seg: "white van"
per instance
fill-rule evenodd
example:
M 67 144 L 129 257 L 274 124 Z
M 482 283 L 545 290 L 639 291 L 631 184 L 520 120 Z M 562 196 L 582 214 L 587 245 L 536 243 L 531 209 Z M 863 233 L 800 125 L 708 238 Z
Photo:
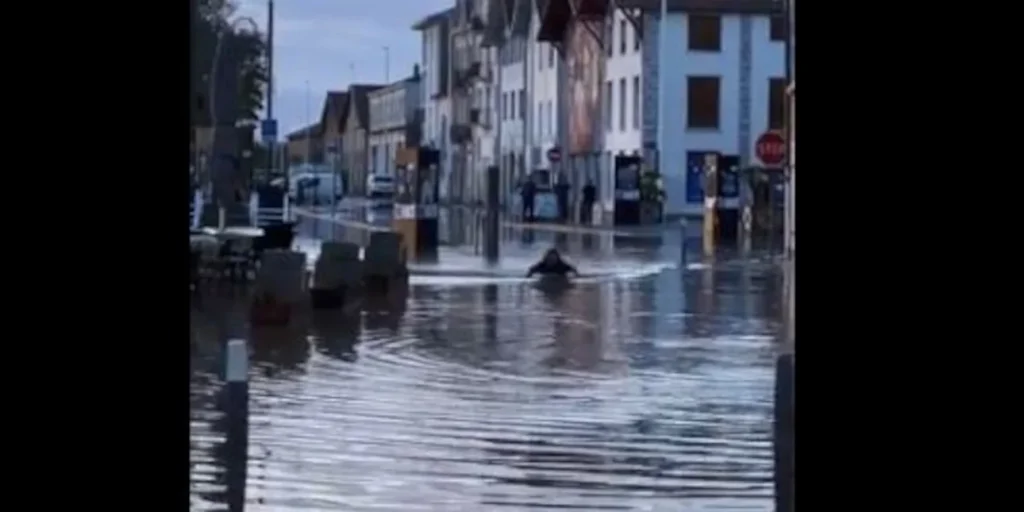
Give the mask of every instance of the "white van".
M 343 177 L 336 173 L 325 173 L 303 172 L 290 176 L 288 191 L 290 200 L 297 204 L 329 204 L 341 199 L 344 189 Z

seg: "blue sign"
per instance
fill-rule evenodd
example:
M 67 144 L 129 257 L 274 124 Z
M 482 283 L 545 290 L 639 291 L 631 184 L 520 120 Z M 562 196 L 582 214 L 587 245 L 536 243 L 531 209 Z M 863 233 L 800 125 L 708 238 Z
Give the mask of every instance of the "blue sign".
M 261 135 L 264 142 L 272 142 L 276 140 L 277 136 L 277 123 L 276 119 L 265 119 L 261 121 Z
M 698 204 L 704 202 L 703 171 L 705 156 L 705 152 L 687 152 L 686 183 L 686 202 L 692 204 Z

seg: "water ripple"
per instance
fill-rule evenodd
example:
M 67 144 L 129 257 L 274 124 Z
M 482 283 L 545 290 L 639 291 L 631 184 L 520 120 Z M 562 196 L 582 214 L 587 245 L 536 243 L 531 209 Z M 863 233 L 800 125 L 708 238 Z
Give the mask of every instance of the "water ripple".
M 518 282 L 456 287 L 436 282 L 414 286 L 404 311 L 370 311 L 343 317 L 313 318 L 308 325 L 286 330 L 248 332 L 253 352 L 248 509 L 281 511 L 340 510 L 441 511 L 464 510 L 631 510 L 638 511 L 769 510 L 771 498 L 770 395 L 776 326 L 769 269 L 738 278 L 733 270 L 672 270 L 653 277 L 622 282 L 597 280 L 554 295 Z M 223 311 L 193 311 L 194 354 L 192 388 L 192 510 L 223 510 L 222 414 L 217 411 L 219 341 L 226 330 Z

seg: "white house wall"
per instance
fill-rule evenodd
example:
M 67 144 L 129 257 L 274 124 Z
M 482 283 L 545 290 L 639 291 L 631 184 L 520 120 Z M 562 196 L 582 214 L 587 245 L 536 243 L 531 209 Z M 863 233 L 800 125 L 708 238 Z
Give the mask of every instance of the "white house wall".
M 769 78 L 784 77 L 784 43 L 770 41 L 770 20 L 768 16 L 726 15 L 722 17 L 721 52 L 701 52 L 684 50 L 688 46 L 687 14 L 670 13 L 666 23 L 666 43 L 671 50 L 666 66 L 664 106 L 656 111 L 666 116 L 664 126 L 666 138 L 661 168 L 667 194 L 666 214 L 700 215 L 703 207 L 699 201 L 686 201 L 687 186 L 686 155 L 688 151 L 716 151 L 728 154 L 752 155 L 756 137 L 767 128 Z M 690 130 L 686 128 L 686 78 L 693 75 L 720 76 L 720 128 L 712 130 Z M 745 17 L 750 21 L 751 50 L 749 132 L 747 137 L 742 137 L 740 114 L 741 20 Z M 659 22 L 656 16 L 646 15 L 644 49 L 657 54 Z M 656 70 L 645 78 L 651 81 L 646 98 L 657 98 Z M 655 124 L 657 114 L 649 107 L 644 114 L 652 114 L 643 120 L 649 124 Z M 748 160 L 740 165 L 754 163 Z

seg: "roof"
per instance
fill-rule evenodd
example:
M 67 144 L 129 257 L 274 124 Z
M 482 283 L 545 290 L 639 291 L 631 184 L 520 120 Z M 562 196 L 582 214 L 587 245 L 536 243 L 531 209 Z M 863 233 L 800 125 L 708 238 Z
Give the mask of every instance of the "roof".
M 667 10 L 675 12 L 701 12 L 721 14 L 765 14 L 782 13 L 784 9 L 784 4 L 782 0 L 667 0 Z M 660 0 L 617 0 L 618 6 L 625 9 L 632 9 L 637 8 L 657 11 L 660 7 Z
M 348 92 L 342 91 L 328 91 L 322 110 L 320 122 L 321 126 L 327 126 L 328 115 L 332 115 L 339 120 L 338 126 L 343 129 L 343 122 L 346 118 L 348 102 Z
M 320 136 L 322 131 L 320 123 L 316 123 L 304 127 L 288 134 L 285 138 L 289 141 L 293 141 L 306 138 L 316 138 Z
M 413 30 L 421 31 L 440 24 L 450 21 L 455 13 L 455 8 L 454 7 L 430 14 L 416 22 L 412 27 Z
M 506 1 L 516 1 L 514 0 L 488 0 L 487 18 L 484 22 L 484 33 L 480 46 L 487 47 L 499 46 L 504 40 L 506 24 L 506 13 L 509 12 Z
M 360 126 L 366 128 L 369 124 L 369 110 L 368 93 L 386 86 L 375 84 L 353 84 L 349 86 L 348 99 L 348 107 L 345 118 L 347 120 L 353 108 Z
M 508 29 L 511 36 L 528 37 L 530 32 L 530 26 L 533 9 L 533 5 L 531 0 L 504 0 L 508 3 L 515 2 L 510 15 L 510 19 L 505 20 L 508 24 Z

